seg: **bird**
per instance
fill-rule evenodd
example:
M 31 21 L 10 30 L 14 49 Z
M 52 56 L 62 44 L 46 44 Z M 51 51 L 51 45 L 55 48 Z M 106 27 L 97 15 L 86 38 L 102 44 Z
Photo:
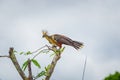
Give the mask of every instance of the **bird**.
M 66 45 L 71 46 L 75 48 L 77 50 L 81 49 L 83 47 L 83 43 L 78 41 L 73 40 L 70 38 L 63 35 L 58 34 L 48 35 L 48 32 L 46 31 L 42 31 L 43 36 L 42 37 L 47 39 L 48 40 L 51 45 L 52 43 L 52 46 L 56 46 L 60 48 L 61 48 L 63 44 Z

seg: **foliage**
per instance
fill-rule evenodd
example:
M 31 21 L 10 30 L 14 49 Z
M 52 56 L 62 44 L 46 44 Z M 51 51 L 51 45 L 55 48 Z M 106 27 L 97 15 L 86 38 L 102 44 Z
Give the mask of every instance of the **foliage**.
M 29 52 L 22 52 L 18 53 L 17 51 L 14 51 L 15 54 L 24 55 L 28 56 L 26 55 L 32 55 L 32 53 L 36 53 L 35 57 L 34 55 L 33 58 L 30 59 L 31 63 L 33 63 L 33 66 L 34 64 L 37 68 L 41 69 L 41 67 L 39 63 L 35 58 L 41 53 L 43 53 L 47 54 L 51 51 L 48 49 L 44 49 L 40 50 L 32 52 L 28 51 Z M 48 66 L 44 67 L 44 70 L 40 70 L 40 72 L 36 75 L 34 76 L 34 80 L 35 80 L 41 77 L 50 75 L 49 72 L 50 67 L 51 69 L 51 64 L 48 64 Z M 60 49 L 52 49 L 53 52 L 54 53 L 50 54 L 50 58 L 52 56 L 59 55 L 59 53 L 62 53 L 64 51 L 65 47 L 64 47 Z M 22 68 L 24 72 L 28 66 L 28 60 L 27 60 L 23 63 Z
M 38 75 L 34 77 L 34 79 L 38 79 L 40 77 L 45 76 L 46 71 L 45 73 L 45 71 L 41 71 L 41 72 L 37 74 Z
M 22 69 L 25 71 L 28 65 L 28 60 L 24 62 L 22 66 Z
M 120 72 L 117 72 L 117 71 L 113 74 L 109 74 L 109 76 L 105 77 L 105 79 L 103 80 L 120 80 Z
M 41 68 L 41 67 L 37 60 L 33 59 L 31 59 L 31 60 L 36 67 Z
M 1 57 L 5 57 L 10 58 L 13 63 L 19 74 L 23 80 L 29 80 L 27 79 L 31 80 L 35 80 L 41 77 L 43 78 L 43 77 L 45 78 L 41 80 L 49 80 L 53 72 L 57 62 L 60 58 L 61 55 L 65 48 L 65 47 L 59 49 L 56 47 L 51 47 L 46 45 L 38 49 L 33 52 L 29 51 L 25 52 L 17 52 L 12 46 L 9 50 L 9 54 L 8 56 L 4 55 L 6 56 L 0 56 Z M 49 57 L 54 56 L 51 63 L 46 66 L 45 67 L 41 69 L 41 66 L 39 62 L 38 61 L 37 59 L 36 61 L 36 56 L 37 58 L 39 54 L 43 54 L 41 53 L 48 54 L 51 56 Z M 18 55 L 22 55 L 27 56 L 28 59 L 23 61 L 22 67 L 20 67 L 20 65 L 17 60 L 16 55 L 15 57 L 16 53 Z M 40 69 L 38 73 L 35 75 L 32 74 L 32 70 L 31 66 L 33 65 Z M 27 69 L 28 69 L 28 76 L 23 72 Z M 30 56 L 27 55 L 33 55 L 31 59 Z M 52 54 L 49 53 L 52 52 Z M 34 53 L 35 55 L 32 54 Z M 45 48 L 46 47 L 48 48 Z

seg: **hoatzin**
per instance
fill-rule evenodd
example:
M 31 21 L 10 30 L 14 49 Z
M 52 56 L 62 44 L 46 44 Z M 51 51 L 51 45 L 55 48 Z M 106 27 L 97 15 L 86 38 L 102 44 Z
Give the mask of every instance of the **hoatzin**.
M 83 47 L 83 43 L 81 42 L 75 41 L 63 35 L 58 34 L 54 34 L 49 36 L 47 32 L 48 31 L 42 31 L 43 35 L 42 37 L 47 39 L 51 45 L 52 44 L 54 46 L 58 46 L 60 49 L 62 46 L 62 44 L 68 45 L 73 47 L 78 50 L 79 49 Z

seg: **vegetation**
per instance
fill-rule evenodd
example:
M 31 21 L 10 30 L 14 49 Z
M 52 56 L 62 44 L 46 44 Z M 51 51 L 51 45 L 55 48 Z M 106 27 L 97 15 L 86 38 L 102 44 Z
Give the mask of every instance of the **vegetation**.
M 104 78 L 106 79 L 103 80 L 120 80 L 120 72 L 117 71 L 113 74 L 111 74 Z
M 23 80 L 37 80 L 39 78 L 42 80 L 50 80 L 50 78 L 52 74 L 57 63 L 57 61 L 62 57 L 60 57 L 65 48 L 65 47 L 58 49 L 55 47 L 51 47 L 46 45 L 42 47 L 33 52 L 30 51 L 26 52 L 18 52 L 13 49 L 15 48 L 10 48 L 9 51 L 9 55 L 0 55 L 0 58 L 4 57 L 9 58 L 10 58 L 10 59 L 15 67 L 17 71 Z M 53 56 L 52 59 L 53 58 L 51 63 L 48 64 L 48 66 L 44 67 L 44 70 L 41 70 L 41 64 L 40 66 L 39 61 L 36 60 L 36 57 L 40 54 L 48 54 L 51 56 L 49 57 Z M 25 61 L 24 62 L 22 66 L 20 66 L 19 62 L 17 60 L 16 54 L 28 56 L 28 55 L 32 55 L 33 53 L 35 54 L 37 55 L 35 55 L 31 58 L 29 58 Z M 40 72 L 36 75 L 32 74 L 32 70 L 31 65 L 35 65 L 39 70 L 40 68 Z M 28 74 L 24 74 L 26 73 L 24 72 L 27 68 Z M 52 51 L 52 54 L 51 53 Z

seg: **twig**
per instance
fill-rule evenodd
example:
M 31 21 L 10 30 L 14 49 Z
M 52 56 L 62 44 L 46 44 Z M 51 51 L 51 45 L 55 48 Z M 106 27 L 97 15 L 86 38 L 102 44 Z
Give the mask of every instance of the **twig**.
M 11 58 L 9 56 L 5 55 L 4 56 L 0 56 L 0 57 L 4 57 Z
M 37 52 L 43 48 L 48 47 L 48 45 L 46 45 L 42 47 L 32 52 L 32 53 L 36 53 Z
M 50 65 L 50 68 L 47 73 L 48 74 L 45 78 L 45 80 L 49 80 L 54 70 L 58 60 L 60 59 L 61 53 L 60 51 L 59 53 L 55 55 Z M 58 54 L 59 54 L 59 55 L 58 56 Z
M 85 58 L 84 68 L 83 71 L 82 80 L 84 80 L 85 71 L 87 62 L 87 55 Z
M 32 59 L 33 59 L 39 55 L 43 50 L 50 50 L 48 49 L 44 49 L 42 50 L 38 53 L 35 55 L 34 56 Z
M 22 78 L 24 80 L 28 80 L 28 79 L 25 74 L 22 70 L 17 60 L 15 55 L 14 54 L 14 48 L 10 48 L 9 50 L 9 54 L 10 58 L 13 63 L 19 74 Z
M 35 55 L 34 56 L 32 59 L 36 58 L 43 50 L 50 50 L 55 51 L 52 49 L 53 48 L 47 45 L 46 45 L 42 47 L 31 53 L 35 53 L 39 51 L 40 49 L 41 51 Z M 41 50 L 43 48 L 44 48 L 47 47 L 49 49 L 45 49 Z
M 29 76 L 29 80 L 33 80 L 32 72 L 31 65 L 31 61 L 32 60 L 28 59 L 28 68 Z

